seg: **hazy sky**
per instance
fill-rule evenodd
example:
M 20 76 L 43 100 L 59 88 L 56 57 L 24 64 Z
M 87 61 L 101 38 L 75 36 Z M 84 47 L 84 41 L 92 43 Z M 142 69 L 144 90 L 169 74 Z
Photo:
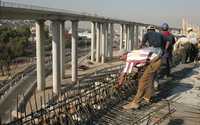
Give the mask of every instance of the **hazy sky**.
M 95 13 L 99 15 L 122 19 L 136 21 L 140 22 L 156 24 L 158 25 L 162 23 L 163 22 L 167 22 L 172 26 L 180 26 L 181 20 L 183 17 L 187 17 L 192 23 L 196 24 L 200 24 L 199 22 L 200 20 L 200 16 L 198 12 L 200 12 L 200 0 L 2 0 L 5 1 L 9 1 L 21 3 L 28 4 L 43 6 L 53 8 L 59 8 L 69 10 L 74 10 L 83 12 L 87 12 L 93 14 Z

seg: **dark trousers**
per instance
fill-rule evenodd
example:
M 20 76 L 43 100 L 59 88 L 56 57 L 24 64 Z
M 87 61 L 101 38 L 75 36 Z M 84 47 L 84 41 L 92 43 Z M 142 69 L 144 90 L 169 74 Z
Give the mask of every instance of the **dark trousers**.
M 160 76 L 163 77 L 166 75 L 167 76 L 171 75 L 170 74 L 172 61 L 172 52 L 166 51 L 162 57 L 162 64 L 160 72 Z
M 196 60 L 197 62 L 198 54 L 198 48 L 197 44 L 191 44 L 190 54 L 189 58 L 190 62 L 194 62 Z
M 180 51 L 181 59 L 181 61 L 183 64 L 188 62 L 188 58 L 189 60 L 191 56 L 191 50 L 192 46 L 191 48 L 191 43 L 187 43 L 181 46 L 181 51 L 180 49 L 181 53 Z

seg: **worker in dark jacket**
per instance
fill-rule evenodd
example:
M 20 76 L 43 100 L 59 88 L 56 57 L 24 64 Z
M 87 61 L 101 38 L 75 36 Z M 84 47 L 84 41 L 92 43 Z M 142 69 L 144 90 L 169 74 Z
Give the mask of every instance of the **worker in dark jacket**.
M 170 75 L 170 71 L 171 67 L 170 65 L 172 64 L 172 55 L 173 47 L 175 43 L 175 38 L 169 31 L 169 25 L 167 23 L 163 23 L 161 27 L 162 31 L 161 33 L 162 33 L 165 38 L 166 42 L 165 40 L 165 47 L 164 45 L 165 49 L 163 58 L 164 60 L 164 70 L 165 68 L 164 73 L 166 74 L 163 74 L 167 77 L 171 76 Z

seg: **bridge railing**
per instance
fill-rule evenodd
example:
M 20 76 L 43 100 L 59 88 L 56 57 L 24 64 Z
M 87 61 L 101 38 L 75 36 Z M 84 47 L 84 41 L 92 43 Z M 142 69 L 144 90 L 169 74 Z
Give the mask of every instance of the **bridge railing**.
M 44 7 L 42 7 L 34 5 L 29 5 L 20 3 L 12 2 L 0 1 L 0 6 L 3 7 L 10 7 L 14 8 L 29 9 L 34 10 L 49 11 L 56 12 L 67 13 L 71 13 L 80 15 L 91 16 L 98 17 L 98 15 L 96 14 L 92 14 L 84 12 L 78 11 L 69 10 L 59 9 Z

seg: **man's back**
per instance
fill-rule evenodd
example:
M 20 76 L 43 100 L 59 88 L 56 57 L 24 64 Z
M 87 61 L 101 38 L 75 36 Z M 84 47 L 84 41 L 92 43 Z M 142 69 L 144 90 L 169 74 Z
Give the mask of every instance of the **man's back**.
M 198 43 L 197 38 L 197 34 L 193 32 L 190 32 L 187 36 L 187 37 L 191 43 L 195 45 L 196 44 Z
M 168 31 L 163 31 L 162 34 L 164 36 L 166 41 L 165 42 L 166 45 L 168 41 L 169 45 L 167 49 L 169 51 L 167 52 L 172 52 L 174 44 L 175 44 L 175 37 L 172 35 L 174 34 L 172 34 Z
M 162 49 L 163 51 L 164 47 L 164 42 L 165 42 L 164 38 L 162 34 L 158 32 L 154 32 L 150 31 L 151 32 L 148 32 L 144 35 L 142 43 L 143 42 L 144 43 L 148 42 L 149 46 L 156 47 L 157 49 L 157 47 Z

